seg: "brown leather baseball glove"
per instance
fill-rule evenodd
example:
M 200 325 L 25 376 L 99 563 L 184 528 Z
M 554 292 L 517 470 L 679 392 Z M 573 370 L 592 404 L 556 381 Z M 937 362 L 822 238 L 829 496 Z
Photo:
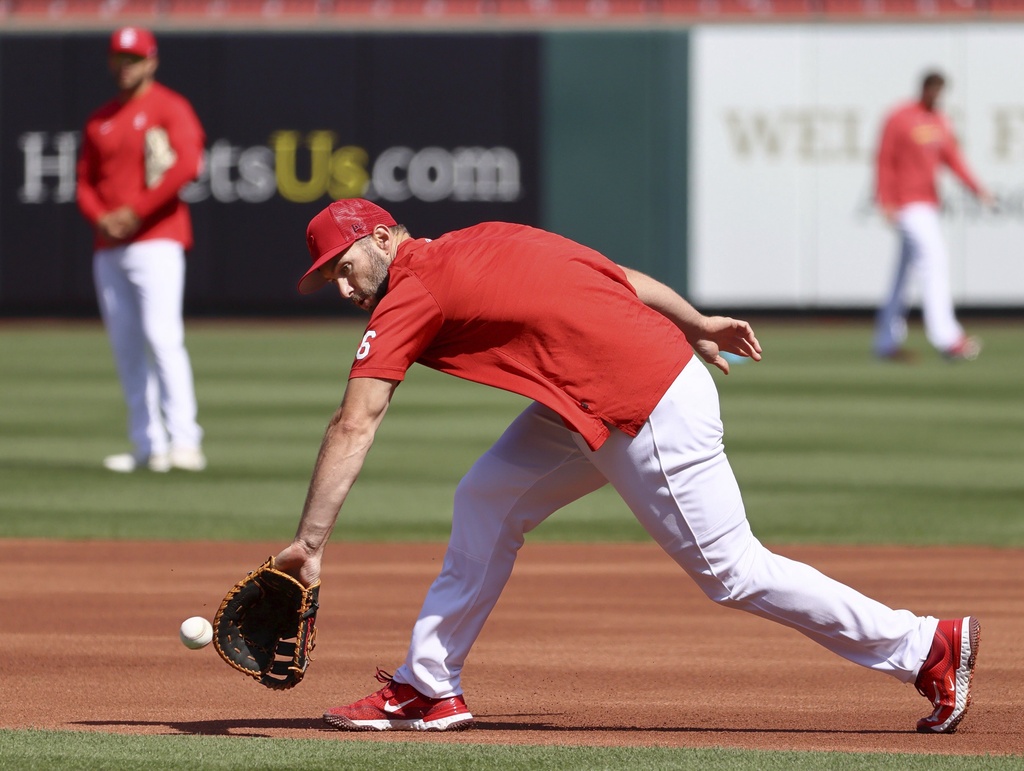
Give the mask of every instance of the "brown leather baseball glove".
M 159 126 L 152 126 L 144 133 L 144 159 L 146 184 L 147 188 L 153 188 L 159 185 L 164 175 L 177 161 L 177 155 L 170 143 L 167 131 Z
M 217 652 L 231 666 L 271 689 L 288 689 L 298 684 L 305 675 L 315 643 L 315 623 L 318 606 L 319 580 L 308 588 L 289 575 L 275 569 L 273 556 L 237 583 L 226 595 L 214 619 L 214 641 Z

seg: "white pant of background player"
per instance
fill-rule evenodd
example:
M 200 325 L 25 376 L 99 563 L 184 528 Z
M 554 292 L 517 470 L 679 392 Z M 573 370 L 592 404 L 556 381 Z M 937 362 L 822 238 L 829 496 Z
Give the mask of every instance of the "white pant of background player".
M 166 455 L 172 447 L 191 450 L 201 447 L 202 431 L 197 422 L 197 408 L 190 360 L 184 344 L 184 327 L 182 313 L 185 272 L 184 250 L 179 242 L 168 239 L 154 239 L 98 250 L 93 257 L 94 278 L 100 309 L 110 340 L 127 406 L 129 433 L 134 455 L 140 462 L 152 456 Z
M 461 694 L 460 675 L 465 659 L 509 577 L 525 534 L 556 510 L 610 481 L 648 532 L 712 600 L 789 626 L 850 661 L 911 683 L 929 652 L 939 619 L 888 608 L 806 565 L 772 554 L 754 537 L 747 521 L 739 489 L 724 451 L 718 397 L 713 378 L 696 355 L 675 381 L 635 439 L 616 430 L 595 453 L 550 410 L 535 403 L 525 410 L 491 449 L 479 459 L 460 484 L 456 494 L 451 538 L 441 573 L 429 590 L 414 630 L 408 658 L 395 677 L 434 699 Z
M 908 283 L 915 273 L 919 279 L 922 314 L 926 336 L 930 344 L 941 352 L 951 351 L 964 336 L 964 330 L 956 319 L 950 284 L 948 257 L 942 233 L 939 212 L 936 206 L 926 203 L 914 203 L 903 208 L 898 212 L 897 223 L 900 241 L 900 249 L 895 277 L 889 293 L 877 316 L 874 353 L 884 357 L 898 350 L 906 339 L 908 307 L 907 303 Z

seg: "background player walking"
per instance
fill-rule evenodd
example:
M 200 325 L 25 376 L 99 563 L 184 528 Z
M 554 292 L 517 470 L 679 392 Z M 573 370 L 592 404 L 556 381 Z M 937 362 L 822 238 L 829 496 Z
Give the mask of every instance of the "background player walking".
M 206 467 L 189 356 L 185 347 L 182 313 L 185 272 L 185 250 L 193 245 L 192 225 L 187 207 L 178 195 L 181 188 L 199 175 L 205 134 L 187 99 L 155 81 L 158 45 L 150 30 L 127 26 L 114 32 L 109 45 L 109 68 L 118 89 L 118 96 L 95 111 L 86 122 L 78 170 L 77 200 L 80 210 L 95 229 L 93 271 L 99 306 L 113 350 L 126 403 L 132 452 L 107 457 L 103 464 L 112 471 L 129 472 L 142 468 L 164 473 L 173 467 L 197 472 Z
M 879 358 L 900 360 L 909 357 L 902 347 L 907 333 L 907 293 L 909 277 L 915 270 L 920 278 L 922 313 L 926 336 L 930 344 L 949 359 L 975 359 L 980 351 L 980 340 L 966 335 L 956 318 L 950 285 L 948 258 L 941 230 L 936 175 L 940 165 L 946 165 L 987 206 L 993 205 L 992 196 L 979 184 L 967 167 L 946 117 L 939 111 L 938 102 L 945 85 L 944 76 L 932 71 L 923 78 L 919 100 L 897 106 L 885 119 L 877 157 L 877 201 L 884 215 L 898 230 L 900 245 L 896 272 L 888 294 L 877 315 L 874 350 Z
M 372 315 L 355 357 L 345 395 L 324 436 L 295 539 L 276 556 L 276 565 L 308 585 L 319 579 L 324 549 L 395 391 L 413 362 L 480 383 L 512 391 L 534 400 L 462 479 L 455 494 L 451 537 L 440 574 L 430 588 L 414 628 L 405 664 L 392 675 L 377 670 L 384 687 L 362 700 L 326 711 L 325 722 L 338 729 L 448 730 L 468 727 L 474 719 L 464 699 L 461 678 L 464 662 L 508 580 L 526 533 L 567 504 L 611 482 L 643 527 L 712 600 L 789 626 L 844 658 L 916 686 L 933 704 L 933 713 L 917 722 L 920 732 L 955 731 L 970 702 L 970 685 L 980 638 L 980 624 L 972 617 L 944 620 L 888 608 L 806 565 L 772 554 L 751 533 L 738 486 L 725 453 L 716 386 L 700 358 L 729 373 L 722 351 L 760 360 L 761 346 L 746 321 L 701 315 L 670 288 L 566 238 L 525 226 L 491 221 L 431 239 L 415 239 L 384 210 L 365 200 L 335 201 L 310 221 L 306 239 L 314 263 L 299 284 L 303 292 L 334 283 L 341 295 Z

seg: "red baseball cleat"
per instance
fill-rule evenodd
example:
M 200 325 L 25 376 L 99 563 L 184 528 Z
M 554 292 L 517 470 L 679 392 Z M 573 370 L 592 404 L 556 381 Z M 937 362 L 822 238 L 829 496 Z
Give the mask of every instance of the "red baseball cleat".
M 964 335 L 958 341 L 958 342 L 943 352 L 943 356 L 948 360 L 953 361 L 973 361 L 977 359 L 982 349 L 982 343 L 978 338 Z
M 918 691 L 931 701 L 935 709 L 932 714 L 918 721 L 917 732 L 955 733 L 971 702 L 971 684 L 980 642 L 981 626 L 976 618 L 968 616 L 961 619 L 940 621 L 937 628 L 929 654 L 918 675 L 915 685 Z
M 473 726 L 474 719 L 461 695 L 438 699 L 428 698 L 409 685 L 395 681 L 391 674 L 378 669 L 375 678 L 385 686 L 380 690 L 350 705 L 333 708 L 324 713 L 324 721 L 332 727 L 342 730 L 404 730 L 429 731 L 462 730 Z

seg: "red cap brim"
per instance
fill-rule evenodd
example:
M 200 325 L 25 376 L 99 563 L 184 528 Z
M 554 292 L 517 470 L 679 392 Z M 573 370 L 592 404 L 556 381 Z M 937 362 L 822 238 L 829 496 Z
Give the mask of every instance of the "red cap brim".
M 322 255 L 302 277 L 298 283 L 298 292 L 305 294 L 312 293 L 324 287 L 328 282 L 319 269 L 352 244 L 348 244 L 337 248 Z

